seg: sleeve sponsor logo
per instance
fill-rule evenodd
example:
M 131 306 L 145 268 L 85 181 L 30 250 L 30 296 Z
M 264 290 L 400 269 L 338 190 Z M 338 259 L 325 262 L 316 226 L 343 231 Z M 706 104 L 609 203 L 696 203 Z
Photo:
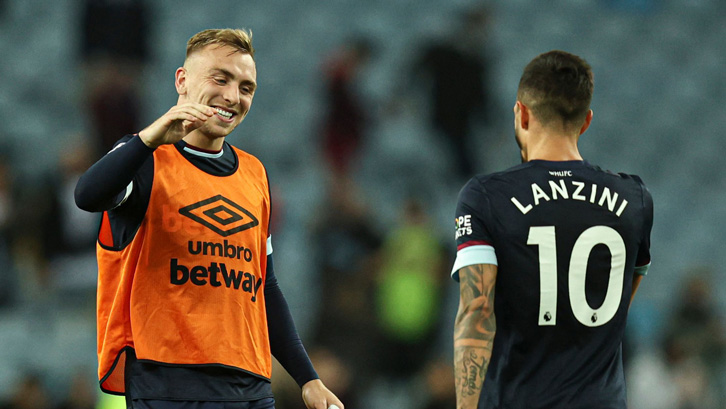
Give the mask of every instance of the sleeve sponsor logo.
M 472 235 L 473 231 L 471 223 L 471 215 L 464 215 L 458 217 L 455 219 L 456 231 L 455 239 L 458 239 L 463 236 L 468 235 Z

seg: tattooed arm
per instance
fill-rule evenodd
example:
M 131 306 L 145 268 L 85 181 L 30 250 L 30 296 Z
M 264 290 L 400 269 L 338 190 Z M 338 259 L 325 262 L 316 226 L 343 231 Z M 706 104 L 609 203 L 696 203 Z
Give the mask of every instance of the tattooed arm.
M 455 378 L 457 401 L 457 409 L 476 409 L 491 356 L 494 336 L 496 331 L 496 323 L 494 311 L 494 293 L 497 271 L 497 266 L 490 264 L 477 264 L 464 267 L 459 270 L 460 292 L 460 302 L 454 329 L 454 356 Z

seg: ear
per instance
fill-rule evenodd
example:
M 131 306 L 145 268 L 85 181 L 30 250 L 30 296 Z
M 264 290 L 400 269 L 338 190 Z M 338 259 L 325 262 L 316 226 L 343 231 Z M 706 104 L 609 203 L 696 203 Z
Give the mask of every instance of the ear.
M 518 121 L 520 128 L 526 130 L 529 128 L 530 116 L 529 110 L 527 106 L 522 103 L 521 101 L 517 101 L 514 108 L 515 116 L 515 121 Z
M 175 77 L 175 85 L 178 95 L 185 95 L 187 91 L 186 86 L 186 78 L 187 72 L 184 67 L 180 67 L 176 70 Z
M 593 116 L 593 111 L 589 110 L 586 116 L 585 121 L 581 128 L 578 135 L 582 135 L 589 127 L 591 123 Z

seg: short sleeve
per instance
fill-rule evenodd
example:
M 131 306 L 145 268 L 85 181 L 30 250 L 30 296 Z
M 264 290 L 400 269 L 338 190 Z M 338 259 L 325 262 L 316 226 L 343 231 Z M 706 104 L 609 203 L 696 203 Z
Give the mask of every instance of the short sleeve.
M 457 248 L 456 258 L 451 273 L 453 279 L 458 281 L 458 270 L 464 267 L 475 264 L 497 264 L 496 254 L 494 249 L 492 236 L 488 228 L 488 223 L 491 218 L 489 201 L 482 184 L 475 178 L 468 182 L 460 192 L 455 215 L 455 237 Z
M 646 275 L 651 262 L 650 247 L 650 238 L 653 222 L 653 218 L 654 210 L 652 197 L 649 191 L 638 177 L 643 196 L 643 212 L 644 216 L 643 225 L 643 235 L 642 235 L 636 259 L 636 274 Z

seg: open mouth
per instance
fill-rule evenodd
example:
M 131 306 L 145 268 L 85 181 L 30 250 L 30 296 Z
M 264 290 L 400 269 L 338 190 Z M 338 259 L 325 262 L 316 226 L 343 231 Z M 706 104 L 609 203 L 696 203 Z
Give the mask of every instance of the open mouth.
M 217 116 L 225 122 L 232 122 L 232 118 L 236 115 L 234 112 L 218 107 L 213 107 L 215 111 Z

